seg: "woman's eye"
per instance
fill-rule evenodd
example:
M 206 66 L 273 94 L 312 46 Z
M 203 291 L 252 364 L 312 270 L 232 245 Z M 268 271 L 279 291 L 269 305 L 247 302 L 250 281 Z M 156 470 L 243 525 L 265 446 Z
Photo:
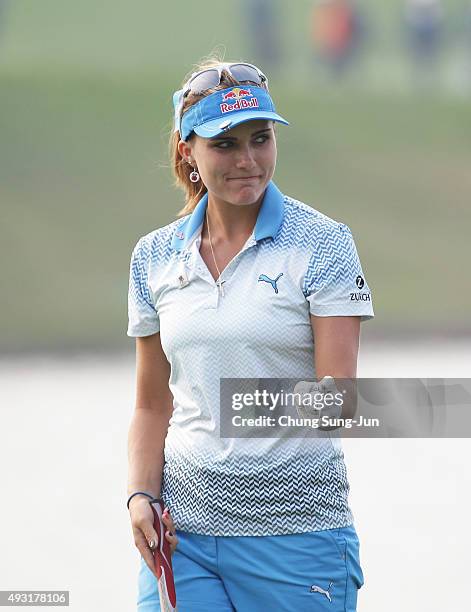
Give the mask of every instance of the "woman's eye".
M 234 146 L 234 143 L 231 141 L 223 141 L 219 143 L 216 143 L 214 146 L 219 149 L 226 149 L 230 148 Z M 269 140 L 270 136 L 268 135 L 260 135 L 254 139 L 255 144 L 262 144 Z

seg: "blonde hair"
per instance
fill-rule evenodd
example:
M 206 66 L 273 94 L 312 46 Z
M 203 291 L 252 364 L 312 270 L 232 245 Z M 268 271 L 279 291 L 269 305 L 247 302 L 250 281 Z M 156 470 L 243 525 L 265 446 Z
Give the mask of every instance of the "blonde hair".
M 179 217 L 190 214 L 207 191 L 206 187 L 201 180 L 197 183 L 192 183 L 189 179 L 189 175 L 194 168 L 183 159 L 178 150 L 178 144 L 181 139 L 180 131 L 172 131 L 169 142 L 169 153 L 170 161 L 175 179 L 175 186 L 182 189 L 185 194 L 185 206 L 176 214 Z M 213 88 L 208 90 L 202 94 L 197 94 L 190 92 L 186 97 L 181 111 L 181 115 L 191 107 L 205 97 L 217 91 L 233 86 L 241 84 L 227 72 L 223 70 L 220 84 Z M 215 67 L 224 62 L 221 56 L 213 55 L 199 62 L 194 68 L 185 78 L 182 85 L 188 80 L 192 73 Z M 189 138 L 193 137 L 193 133 Z

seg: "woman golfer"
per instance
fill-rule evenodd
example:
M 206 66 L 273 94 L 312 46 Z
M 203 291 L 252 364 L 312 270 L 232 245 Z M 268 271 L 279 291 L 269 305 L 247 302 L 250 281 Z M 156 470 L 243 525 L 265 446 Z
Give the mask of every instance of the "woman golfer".
M 361 321 L 373 317 L 370 294 L 349 227 L 282 193 L 272 181 L 277 157 L 275 123 L 288 124 L 275 110 L 265 75 L 251 64 L 211 62 L 201 66 L 174 95 L 175 129 L 171 139 L 171 157 L 177 183 L 185 192 L 186 204 L 177 220 L 140 238 L 133 252 L 130 275 L 128 335 L 137 338 L 137 400 L 129 435 L 129 507 L 135 543 L 141 554 L 138 611 L 160 611 L 152 551 L 156 538 L 149 498 L 162 497 L 168 509 L 164 515 L 165 535 L 172 548 L 178 612 L 249 612 L 313 610 L 337 612 L 356 611 L 357 591 L 363 583 L 358 540 L 348 502 L 349 487 L 340 441 L 328 435 L 322 440 L 289 440 L 284 436 L 222 437 L 220 429 L 229 418 L 220 404 L 221 378 L 243 379 L 242 388 L 254 390 L 253 378 L 355 378 Z

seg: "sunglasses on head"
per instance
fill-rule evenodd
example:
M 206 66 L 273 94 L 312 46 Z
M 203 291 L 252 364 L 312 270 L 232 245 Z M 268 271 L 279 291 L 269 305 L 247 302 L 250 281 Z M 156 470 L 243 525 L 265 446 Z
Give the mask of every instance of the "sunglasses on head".
M 184 86 L 182 92 L 182 98 L 184 98 L 190 93 L 200 94 L 219 85 L 222 79 L 222 72 L 225 71 L 240 83 L 248 83 L 254 85 L 264 87 L 268 92 L 268 82 L 267 78 L 256 66 L 246 63 L 223 63 L 218 65 L 192 74 Z

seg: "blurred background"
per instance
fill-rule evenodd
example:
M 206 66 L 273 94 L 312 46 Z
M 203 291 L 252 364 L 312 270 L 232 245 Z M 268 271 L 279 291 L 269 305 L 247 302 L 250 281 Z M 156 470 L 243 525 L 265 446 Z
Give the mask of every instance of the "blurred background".
M 279 128 L 279 159 L 275 179 L 282 191 L 351 226 L 374 299 L 376 319 L 363 328 L 365 335 L 469 334 L 471 298 L 469 231 L 471 220 L 471 2 L 452 0 L 447 2 L 366 0 L 358 3 L 261 0 L 237 0 L 216 11 L 209 0 L 182 7 L 142 0 L 131 4 L 122 0 L 67 2 L 17 0 L 0 2 L 0 191 L 2 216 L 0 248 L 4 291 L 0 334 L 3 351 L 56 350 L 129 350 L 131 341 L 125 337 L 128 262 L 132 248 L 140 236 L 174 219 L 184 200 L 174 188 L 167 158 L 167 139 L 171 124 L 171 96 L 193 64 L 216 48 L 225 50 L 225 59 L 258 62 L 270 77 L 271 90 L 280 112 L 292 122 L 290 128 Z
M 6 505 L 0 533 L 3 552 L 0 556 L 1 588 L 71 588 L 71 607 L 80 610 L 133 610 L 137 560 L 123 503 L 126 484 L 126 433 L 133 406 L 133 340 L 126 337 L 128 268 L 131 251 L 140 236 L 174 220 L 184 200 L 174 188 L 166 155 L 172 116 L 171 95 L 195 63 L 215 50 L 229 60 L 256 62 L 267 74 L 278 111 L 292 123 L 278 129 L 278 163 L 275 180 L 281 190 L 351 227 L 373 296 L 376 318 L 363 326 L 360 376 L 469 376 L 471 359 L 471 281 L 469 272 L 471 212 L 471 2 L 467 0 L 294 0 L 235 0 L 224 5 L 207 0 L 183 3 L 111 1 L 0 0 L 0 245 L 2 292 L 0 327 L 0 389 L 3 442 L 1 449 L 3 492 L 16 501 L 27 492 L 35 502 L 34 522 L 25 504 Z M 458 520 L 457 507 L 465 508 L 465 441 L 350 440 L 345 444 L 358 529 L 365 543 L 364 562 L 371 584 L 361 591 L 362 611 L 419 610 L 465 609 L 457 589 L 462 539 L 452 534 L 433 548 L 427 534 L 446 513 Z M 386 575 L 405 565 L 406 555 L 417 579 L 449 573 L 456 602 L 435 592 L 426 606 L 423 589 L 408 592 L 409 608 L 398 591 L 385 602 Z M 393 578 L 404 594 L 412 586 L 406 570 Z M 25 564 L 25 536 L 34 538 L 29 564 Z M 400 549 L 415 528 L 414 547 Z M 65 539 L 75 548 L 64 558 Z M 382 459 L 372 468 L 371 452 Z

